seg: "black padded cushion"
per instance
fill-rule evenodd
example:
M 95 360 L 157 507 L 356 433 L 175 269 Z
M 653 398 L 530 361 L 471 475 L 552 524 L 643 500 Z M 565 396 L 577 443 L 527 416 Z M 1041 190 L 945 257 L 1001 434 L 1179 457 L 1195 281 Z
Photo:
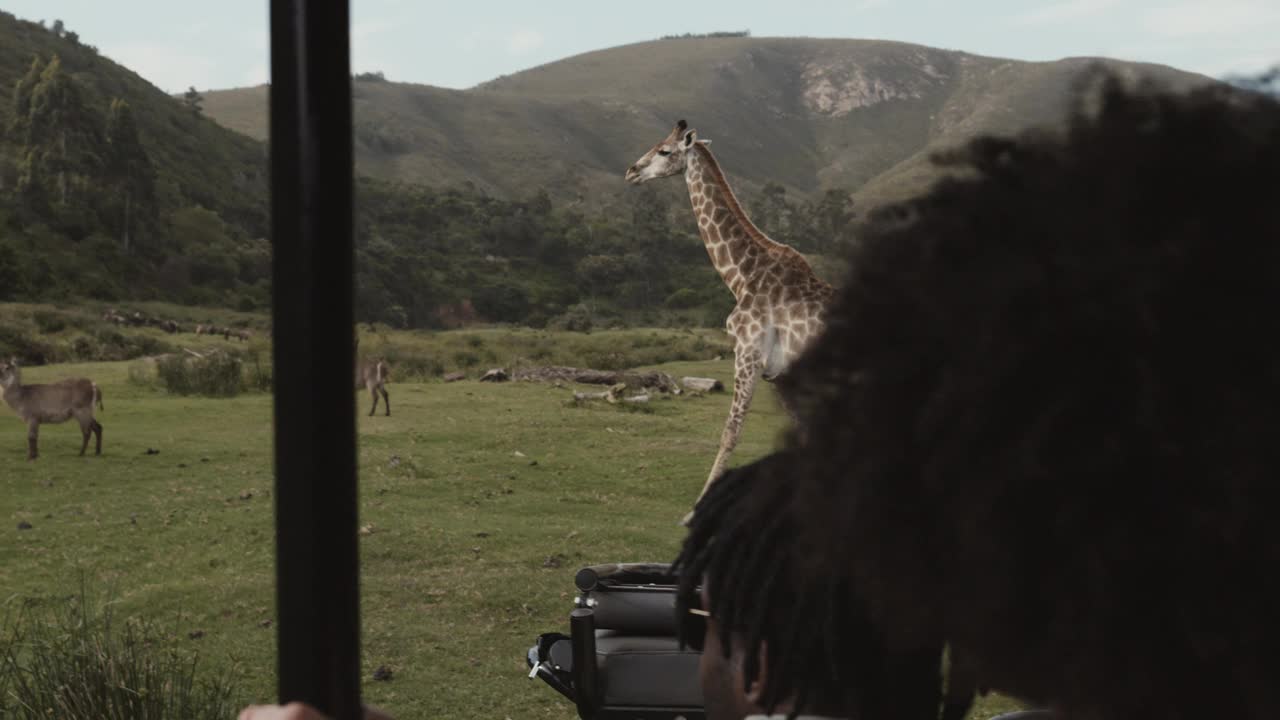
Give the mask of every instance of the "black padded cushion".
M 678 583 L 678 579 L 670 573 L 670 563 L 612 563 L 586 567 L 579 570 L 575 577 L 575 585 L 582 591 L 590 591 L 604 586 L 652 584 L 674 586 Z
M 688 649 L 680 650 L 676 638 L 667 637 L 619 634 L 606 630 L 596 632 L 596 656 L 605 706 L 625 705 L 643 707 L 682 707 L 698 708 L 703 705 L 698 673 L 699 653 Z
M 636 635 L 667 636 L 674 637 L 677 633 L 675 607 L 676 594 L 673 588 L 644 589 L 632 588 L 595 592 L 591 596 L 595 625 L 600 630 L 613 630 Z

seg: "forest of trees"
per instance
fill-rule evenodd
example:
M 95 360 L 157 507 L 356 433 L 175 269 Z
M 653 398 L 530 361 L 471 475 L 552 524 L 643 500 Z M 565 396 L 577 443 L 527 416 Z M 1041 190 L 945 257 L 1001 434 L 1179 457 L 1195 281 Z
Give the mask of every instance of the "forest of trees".
M 557 207 L 544 190 L 523 201 L 503 201 L 466 188 L 436 189 L 361 179 L 357 192 L 357 313 L 361 318 L 412 327 L 449 326 L 475 319 L 575 328 L 605 323 L 652 324 L 670 321 L 686 324 L 722 325 L 733 299 L 710 265 L 685 199 L 671 202 L 649 185 L 620 193 L 612 204 L 588 215 L 569 207 Z M 809 254 L 836 256 L 849 241 L 853 214 L 848 192 L 832 190 L 813 201 L 792 201 L 781 186 L 769 185 L 747 201 L 758 223 L 775 238 Z
M 11 115 L 0 132 L 0 299 L 57 299 L 70 297 L 160 299 L 256 306 L 268 300 L 266 277 L 269 270 L 265 241 L 253 241 L 244 229 L 224 222 L 215 211 L 191 206 L 169 179 L 162 179 L 143 140 L 131 105 L 122 98 L 112 98 L 105 107 L 90 101 L 81 83 L 65 69 L 58 54 L 45 59 L 37 56 L 13 88 Z
M 56 53 L 34 55 L 24 71 L 15 72 L 8 114 L 0 102 L 0 301 L 157 300 L 249 310 L 266 308 L 271 300 L 265 148 L 213 125 L 200 111 L 201 94 L 193 87 L 180 97 L 131 95 L 139 107 L 114 94 L 122 85 L 93 69 L 101 59 L 57 22 L 52 29 L 38 26 L 64 43 L 70 66 Z M 586 210 L 576 203 L 558 204 L 542 189 L 523 199 L 497 199 L 472 186 L 439 188 L 361 178 L 357 181 L 357 319 L 400 327 L 451 327 L 476 322 L 501 322 L 580 329 L 618 324 L 722 324 L 733 300 L 707 259 L 685 197 L 671 186 L 622 189 L 607 206 Z M 744 200 L 757 223 L 777 239 L 811 255 L 835 256 L 846 242 L 853 213 L 848 192 L 834 189 L 814 199 L 790 197 L 782 186 L 771 184 Z

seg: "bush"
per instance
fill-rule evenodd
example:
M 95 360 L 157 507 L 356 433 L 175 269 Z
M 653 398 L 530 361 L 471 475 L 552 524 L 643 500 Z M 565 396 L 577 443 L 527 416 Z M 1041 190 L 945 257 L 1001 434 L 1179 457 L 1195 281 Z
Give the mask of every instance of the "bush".
M 664 303 L 666 307 L 679 310 L 691 308 L 699 304 L 702 300 L 699 293 L 689 288 L 680 288 L 672 293 L 665 299 Z
M 97 329 L 93 336 L 99 343 L 95 354 L 85 359 L 104 361 L 114 361 L 127 360 L 145 356 L 171 353 L 176 349 L 167 343 L 151 335 L 139 334 L 126 335 L 111 327 Z
M 91 338 L 84 336 L 79 336 L 72 341 L 72 352 L 76 360 L 87 361 L 91 361 L 97 359 L 97 349 Z
M 15 357 L 22 363 L 29 365 L 41 365 L 60 360 L 58 350 L 51 344 L 31 336 L 28 331 L 19 326 L 0 323 L 0 357 L 6 358 Z
M 583 303 L 572 306 L 563 314 L 555 318 L 548 323 L 548 327 L 553 329 L 580 332 L 590 332 L 594 325 L 590 311 Z
M 55 717 L 64 720 L 96 720 L 102 718 L 181 718 L 195 720 L 219 720 L 235 716 L 229 679 L 198 677 L 198 656 L 181 650 L 149 620 L 116 621 L 108 603 L 100 611 L 91 605 L 83 589 L 69 601 L 55 601 L 52 607 L 40 613 L 29 609 L 0 631 L 0 717 L 31 720 Z
M 244 366 L 245 370 L 244 384 L 249 391 L 258 392 L 271 392 L 273 388 L 273 367 L 270 357 L 263 358 L 258 350 L 250 350 L 245 355 Z
M 244 381 L 242 375 L 242 364 L 239 358 L 223 351 L 202 358 L 173 356 L 160 359 L 156 364 L 157 375 L 161 385 L 168 392 L 178 395 L 197 395 L 213 397 L 233 397 L 241 392 Z
M 31 317 L 42 333 L 56 333 L 64 330 L 67 326 L 65 318 L 62 314 L 48 311 L 35 311 Z
M 455 351 L 452 356 L 455 363 L 458 367 L 465 368 L 469 368 L 477 365 L 480 361 L 480 357 L 474 353 L 469 351 Z
M 393 358 L 389 353 L 388 360 L 394 371 L 393 380 L 404 381 L 424 381 L 436 378 L 444 373 L 444 365 L 433 357 L 411 356 L 400 356 Z
M 132 385 L 150 388 L 158 385 L 158 376 L 156 362 L 148 360 L 141 360 L 131 364 L 128 369 L 128 382 Z

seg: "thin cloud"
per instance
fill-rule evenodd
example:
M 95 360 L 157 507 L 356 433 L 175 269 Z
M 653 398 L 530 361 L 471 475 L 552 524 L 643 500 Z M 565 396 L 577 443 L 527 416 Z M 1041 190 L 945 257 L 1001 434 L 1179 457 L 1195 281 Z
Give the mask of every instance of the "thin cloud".
M 201 89 L 207 89 L 216 85 L 220 72 L 219 62 L 212 58 L 191 53 L 187 48 L 153 43 L 127 43 L 104 48 L 103 54 L 120 64 L 136 72 L 164 91 L 170 93 L 182 91 L 192 86 Z
M 1280 62 L 1280 45 L 1267 51 L 1228 57 L 1206 63 L 1200 71 L 1204 74 L 1219 78 L 1231 75 L 1241 75 L 1248 76 L 1259 75 Z
M 1115 7 L 1119 4 L 1118 0 L 1068 0 L 1016 14 L 1010 18 L 1009 24 L 1019 26 L 1041 26 L 1089 18 Z
M 478 31 L 474 31 L 458 38 L 455 44 L 458 49 L 467 52 L 473 52 L 477 50 L 481 47 L 482 34 Z
M 269 82 L 269 70 L 266 63 L 260 63 L 253 66 L 245 75 L 245 84 L 249 86 L 253 86 L 265 84 Z
M 364 44 L 374 36 L 394 28 L 396 24 L 384 19 L 371 19 L 367 20 L 363 20 L 352 23 L 350 30 L 350 36 L 353 46 L 356 45 Z
M 1152 9 L 1143 14 L 1143 25 L 1146 30 L 1161 37 L 1178 38 L 1237 35 L 1263 31 L 1273 34 L 1280 33 L 1280 7 L 1272 2 L 1256 2 L 1247 0 L 1221 1 L 1211 4 L 1188 2 Z
M 545 41 L 543 35 L 536 30 L 527 28 L 523 28 L 515 31 L 508 37 L 507 44 L 507 49 L 509 54 L 522 54 L 527 53 L 542 47 Z

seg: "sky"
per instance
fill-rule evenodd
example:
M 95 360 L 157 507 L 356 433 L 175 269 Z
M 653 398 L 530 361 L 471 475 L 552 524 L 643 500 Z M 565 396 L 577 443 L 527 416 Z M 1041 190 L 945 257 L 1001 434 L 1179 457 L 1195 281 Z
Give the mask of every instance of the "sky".
M 588 3 L 559 0 L 351 0 L 353 72 L 383 71 L 390 80 L 460 88 L 579 53 L 686 32 L 750 30 L 753 36 L 795 36 L 887 39 L 1012 59 L 1047 60 L 1086 55 L 1159 63 L 1215 77 L 1236 73 L 1254 74 L 1280 62 L 1280 0 L 785 0 L 703 0 L 686 4 L 604 0 Z M 0 8 L 27 20 L 61 20 L 87 43 L 170 93 L 193 87 L 204 90 L 260 84 L 269 81 L 267 1 L 263 0 L 117 0 L 0 0 Z

